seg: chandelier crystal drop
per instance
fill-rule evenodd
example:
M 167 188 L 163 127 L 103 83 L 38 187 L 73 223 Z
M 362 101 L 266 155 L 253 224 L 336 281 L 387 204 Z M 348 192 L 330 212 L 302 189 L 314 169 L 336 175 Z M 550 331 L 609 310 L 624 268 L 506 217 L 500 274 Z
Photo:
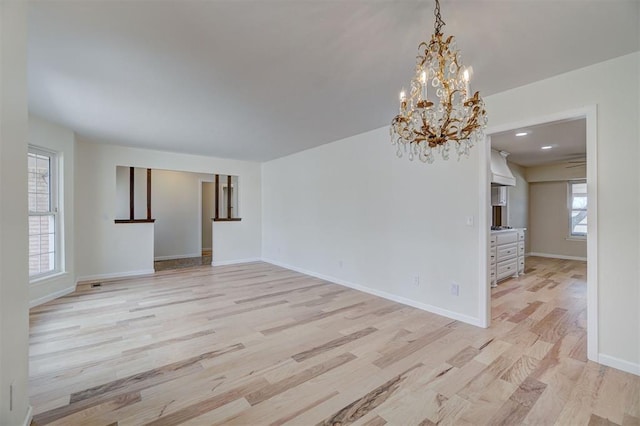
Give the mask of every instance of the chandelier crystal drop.
M 432 163 L 438 153 L 447 161 L 452 146 L 459 157 L 467 154 L 477 139 L 483 138 L 483 130 L 486 125 L 487 119 L 483 101 L 478 92 L 470 93 L 470 68 L 464 68 L 453 35 L 445 38 L 441 30 L 445 24 L 441 17 L 439 0 L 436 0 L 434 32 L 429 43 L 423 41 L 418 48 L 420 52 L 416 59 L 415 77 L 411 80 L 409 92 L 402 90 L 400 94 L 400 107 L 398 115 L 392 120 L 390 131 L 392 143 L 397 147 L 396 153 L 399 158 L 406 154 L 411 161 L 416 157 L 424 162 Z

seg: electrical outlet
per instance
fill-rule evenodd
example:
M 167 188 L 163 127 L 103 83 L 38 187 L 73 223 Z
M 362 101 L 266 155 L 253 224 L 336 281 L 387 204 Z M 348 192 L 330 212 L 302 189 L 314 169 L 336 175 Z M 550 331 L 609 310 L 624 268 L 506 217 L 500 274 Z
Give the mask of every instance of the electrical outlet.
M 456 282 L 452 282 L 450 289 L 451 294 L 455 296 L 459 296 L 459 286 Z
M 466 225 L 470 227 L 473 227 L 474 225 L 474 217 L 472 216 L 468 216 L 466 219 Z
M 415 286 L 419 286 L 420 284 L 420 277 L 418 276 L 414 276 L 414 278 L 413 282 Z

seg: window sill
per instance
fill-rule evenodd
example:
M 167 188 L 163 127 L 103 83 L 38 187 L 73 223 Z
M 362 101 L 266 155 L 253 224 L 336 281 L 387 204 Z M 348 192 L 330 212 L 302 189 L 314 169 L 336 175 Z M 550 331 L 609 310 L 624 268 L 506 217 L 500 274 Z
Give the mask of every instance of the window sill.
M 231 221 L 240 221 L 243 219 L 239 218 L 212 218 L 212 220 L 216 222 Z
M 65 271 L 61 271 L 63 272 L 53 272 L 50 274 L 39 276 L 29 280 L 29 285 L 36 285 L 43 284 L 51 280 L 59 278 L 69 274 Z
M 132 219 L 134 220 L 128 219 L 116 219 L 114 222 L 117 224 L 130 223 L 154 223 L 156 219 Z
M 587 237 L 585 236 L 570 236 L 565 239 L 567 241 L 586 241 L 587 239 Z

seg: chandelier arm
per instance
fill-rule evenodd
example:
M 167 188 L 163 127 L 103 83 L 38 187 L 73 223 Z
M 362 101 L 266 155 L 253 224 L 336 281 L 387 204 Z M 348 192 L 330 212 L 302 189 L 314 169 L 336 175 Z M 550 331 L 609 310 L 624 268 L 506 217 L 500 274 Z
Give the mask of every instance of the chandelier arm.
M 452 107 L 453 103 L 452 102 L 455 91 L 454 92 L 450 92 L 448 97 L 449 97 L 448 101 L 445 105 L 445 109 L 444 107 L 445 112 L 444 121 L 441 127 L 441 129 L 443 129 L 446 133 L 446 129 L 448 129 L 452 119 L 451 116 Z M 448 92 L 448 82 L 446 85 Z M 448 134 L 447 134 L 447 136 L 452 136 Z
M 429 146 L 433 146 L 431 141 L 437 138 L 437 134 L 433 131 L 431 126 L 425 121 L 423 123 L 423 127 L 424 133 L 420 134 L 424 136 L 424 140 L 428 142 Z
M 416 136 L 411 143 L 416 145 L 421 142 L 424 141 L 428 140 L 427 139 L 426 135 L 419 132 L 415 130 L 413 130 L 414 135 Z
M 478 115 L 474 114 L 469 121 L 469 125 L 468 123 L 461 131 L 461 133 L 464 132 L 463 136 L 465 140 L 471 136 L 471 135 L 476 129 L 481 127 L 479 123 L 478 122 Z
M 468 139 L 471 135 L 473 132 L 478 126 L 477 120 L 474 119 L 470 124 L 464 127 L 461 131 L 461 139 Z

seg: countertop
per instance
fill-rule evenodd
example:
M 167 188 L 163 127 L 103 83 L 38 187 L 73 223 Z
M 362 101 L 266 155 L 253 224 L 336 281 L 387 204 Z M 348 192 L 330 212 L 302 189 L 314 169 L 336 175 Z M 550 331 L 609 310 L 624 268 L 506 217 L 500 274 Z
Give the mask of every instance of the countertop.
M 510 229 L 496 230 L 491 230 L 491 234 L 505 233 L 517 231 L 522 230 L 522 231 L 526 231 L 527 228 L 514 228 Z

